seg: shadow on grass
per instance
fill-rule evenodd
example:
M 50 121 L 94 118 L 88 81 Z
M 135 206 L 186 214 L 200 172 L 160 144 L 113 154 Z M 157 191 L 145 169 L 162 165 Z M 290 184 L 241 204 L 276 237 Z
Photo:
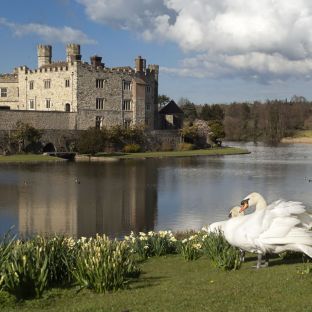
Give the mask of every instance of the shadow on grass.
M 131 281 L 131 289 L 143 289 L 149 287 L 153 287 L 159 285 L 161 280 L 167 279 L 169 277 L 164 276 L 160 276 L 146 277 L 142 276 L 147 273 L 141 273 L 140 277 L 137 279 Z
M 278 265 L 282 265 L 301 264 L 305 261 L 303 260 L 308 258 L 306 258 L 301 254 L 296 254 L 286 257 L 283 258 L 276 254 L 270 254 L 268 255 L 269 263 L 269 267 L 277 266 Z M 257 256 L 251 255 L 250 255 L 246 257 L 244 262 L 246 263 L 249 262 L 257 262 Z

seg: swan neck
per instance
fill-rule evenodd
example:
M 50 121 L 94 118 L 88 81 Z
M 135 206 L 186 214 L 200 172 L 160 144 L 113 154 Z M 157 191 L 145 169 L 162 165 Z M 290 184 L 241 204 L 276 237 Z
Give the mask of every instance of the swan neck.
M 267 204 L 263 197 L 261 197 L 257 200 L 256 207 L 256 211 L 262 210 L 266 209 L 267 205 Z

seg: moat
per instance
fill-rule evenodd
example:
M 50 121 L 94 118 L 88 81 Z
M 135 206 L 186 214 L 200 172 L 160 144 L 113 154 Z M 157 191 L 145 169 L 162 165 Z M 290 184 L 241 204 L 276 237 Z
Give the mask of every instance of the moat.
M 166 229 L 176 230 L 199 229 L 210 222 L 225 219 L 231 206 L 237 205 L 244 196 L 253 191 L 261 192 L 269 202 L 281 197 L 288 200 L 300 200 L 312 208 L 312 183 L 308 182 L 312 175 L 312 145 L 286 145 L 276 148 L 236 144 L 236 146 L 247 147 L 252 153 L 248 155 L 242 155 L 218 157 L 200 157 L 134 160 L 128 160 L 110 163 L 68 163 L 46 164 L 4 164 L 0 166 L 0 233 L 4 233 L 14 225 L 13 231 L 25 236 L 37 233 L 60 233 L 77 236 L 89 236 L 99 232 L 118 237 L 133 231 L 142 231 Z

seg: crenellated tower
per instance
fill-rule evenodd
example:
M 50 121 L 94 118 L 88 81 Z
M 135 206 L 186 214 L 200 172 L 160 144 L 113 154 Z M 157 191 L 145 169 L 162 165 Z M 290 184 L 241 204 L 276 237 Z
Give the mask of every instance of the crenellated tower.
M 80 61 L 81 59 L 80 49 L 80 45 L 79 44 L 75 44 L 71 43 L 66 46 L 66 61 L 69 62 Z
M 152 64 L 148 65 L 148 67 L 149 71 L 153 74 L 156 81 L 158 82 L 159 70 L 159 65 Z
M 50 45 L 38 45 L 37 48 L 38 66 L 38 68 L 45 65 L 51 64 L 52 56 L 52 46 Z

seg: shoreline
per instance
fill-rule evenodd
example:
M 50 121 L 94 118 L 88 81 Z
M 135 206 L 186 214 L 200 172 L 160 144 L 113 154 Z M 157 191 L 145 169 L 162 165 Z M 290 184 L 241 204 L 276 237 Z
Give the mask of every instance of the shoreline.
M 219 148 L 203 149 L 198 150 L 184 151 L 176 151 L 154 152 L 130 153 L 102 154 L 98 156 L 84 155 L 79 155 L 77 154 L 74 161 L 77 162 L 114 162 L 122 160 L 131 159 L 146 160 L 144 159 L 152 158 L 156 159 L 165 158 L 197 157 L 204 156 L 220 156 L 235 155 L 250 154 L 250 152 L 246 149 L 234 147 L 223 147 Z M 15 155 L 0 156 L 0 164 L 21 164 L 26 163 L 28 164 L 43 163 L 64 162 L 68 160 L 58 157 L 45 155 L 27 154 L 13 154 Z
M 0 157 L 0 165 L 3 164 L 20 164 L 27 163 L 27 164 L 44 163 L 62 162 L 67 161 L 67 160 L 60 158 L 46 155 L 38 154 L 39 155 L 34 154 L 13 154 L 15 155 L 1 156 Z
M 292 144 L 312 144 L 312 138 L 308 137 L 286 137 L 281 140 L 281 143 Z
M 83 155 L 78 155 L 75 157 L 75 161 L 80 162 L 80 161 L 99 162 L 103 161 L 104 162 L 112 162 L 121 160 L 132 159 L 140 159 L 142 160 L 150 158 L 158 159 L 163 158 L 168 158 L 173 157 L 177 158 L 184 157 L 212 156 L 220 156 L 235 155 L 250 154 L 250 152 L 246 149 L 234 147 L 223 147 L 219 148 L 203 149 L 198 150 L 184 151 L 177 151 L 155 152 L 129 153 L 127 154 L 120 153 L 95 156 Z

